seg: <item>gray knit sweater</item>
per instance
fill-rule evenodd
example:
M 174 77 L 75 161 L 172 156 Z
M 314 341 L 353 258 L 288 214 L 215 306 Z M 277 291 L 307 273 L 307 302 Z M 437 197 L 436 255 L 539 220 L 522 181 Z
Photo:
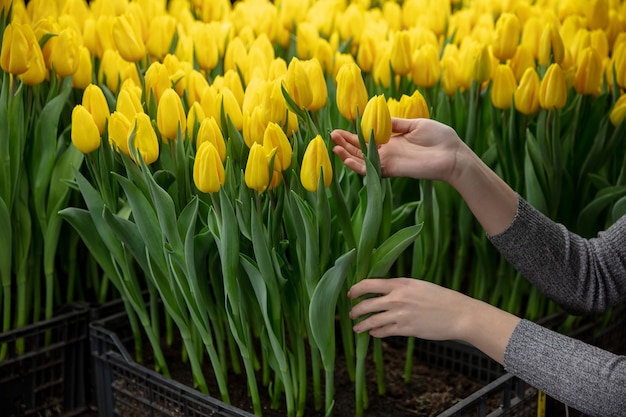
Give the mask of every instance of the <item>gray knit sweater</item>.
M 626 300 L 626 216 L 622 216 L 616 223 L 595 238 L 585 239 L 570 232 L 563 226 L 552 221 L 531 206 L 520 197 L 516 216 L 511 225 L 501 234 L 489 237 L 491 241 L 511 264 L 544 293 L 567 310 L 574 313 L 585 313 L 604 310 Z M 504 364 L 506 370 L 558 400 L 592 416 L 626 416 L 626 356 L 617 355 L 552 331 L 527 320 L 522 320 L 515 329 L 505 351 Z

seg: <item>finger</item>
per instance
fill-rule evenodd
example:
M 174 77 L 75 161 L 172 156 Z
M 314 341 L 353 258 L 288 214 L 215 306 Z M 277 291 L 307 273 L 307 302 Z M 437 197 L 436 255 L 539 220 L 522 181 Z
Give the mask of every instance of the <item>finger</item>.
M 397 133 L 407 133 L 415 129 L 415 119 L 411 119 L 397 118 L 393 117 L 391 121 L 392 128 L 392 132 Z
M 358 137 L 354 134 L 346 131 L 340 130 L 336 130 L 331 133 L 331 137 L 334 142 L 338 146 L 344 149 L 351 155 L 358 158 L 362 158 L 362 152 L 358 141 Z
M 363 320 L 357 323 L 353 326 L 353 330 L 358 333 L 366 332 L 367 331 L 371 332 L 373 330 L 382 328 L 388 326 L 395 326 L 396 324 L 392 314 L 387 312 L 381 312 L 383 313 L 374 314 Z
M 366 294 L 388 294 L 392 289 L 393 282 L 389 279 L 378 279 L 368 278 L 370 279 L 365 279 L 354 285 L 350 289 L 348 293 L 348 298 L 354 299 Z

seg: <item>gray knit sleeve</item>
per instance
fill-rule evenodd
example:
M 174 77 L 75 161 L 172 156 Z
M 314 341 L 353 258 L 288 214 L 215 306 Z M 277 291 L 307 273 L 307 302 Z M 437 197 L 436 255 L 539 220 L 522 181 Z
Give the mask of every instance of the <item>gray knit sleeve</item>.
M 626 416 L 626 357 L 617 355 L 547 329 L 530 321 L 522 320 L 515 329 L 505 350 L 504 365 L 506 370 L 556 399 L 592 416 L 599 417 Z
M 563 225 L 554 222 L 519 197 L 518 202 L 518 211 L 512 223 L 505 231 L 489 238 L 503 256 L 527 279 L 541 291 L 568 311 L 575 313 L 584 313 L 602 311 L 609 307 L 626 300 L 626 216 L 622 216 L 615 224 L 594 238 L 586 239 L 568 231 Z

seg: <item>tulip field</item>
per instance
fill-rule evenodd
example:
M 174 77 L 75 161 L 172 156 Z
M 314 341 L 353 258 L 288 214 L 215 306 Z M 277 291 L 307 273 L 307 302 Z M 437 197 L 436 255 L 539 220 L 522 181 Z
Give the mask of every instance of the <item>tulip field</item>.
M 378 148 L 393 139 L 390 118 L 431 118 L 450 125 L 477 154 L 534 207 L 583 236 L 594 236 L 626 211 L 626 4 L 617 0 L 245 0 L 40 0 L 22 1 L 0 0 L 0 312 L 1 332 L 51 317 L 56 307 L 80 299 L 100 303 L 121 297 L 135 333 L 136 360 L 142 361 L 143 343 L 150 343 L 158 372 L 170 375 L 162 348 L 178 334 L 197 389 L 230 403 L 227 381 L 229 372 L 245 373 L 255 414 L 262 415 L 259 390 L 269 391 L 273 407 L 290 416 L 305 416 L 310 394 L 315 408 L 332 415 L 336 349 L 343 349 L 355 388 L 355 415 L 362 416 L 367 407 L 366 383 L 384 387 L 381 340 L 353 332 L 347 289 L 366 277 L 409 276 L 445 285 L 534 321 L 559 308 L 528 284 L 495 250 L 459 195 L 447 183 L 381 176 Z M 333 154 L 330 133 L 336 127 L 358 133 L 366 163 L 366 176 L 352 172 Z M 201 364 L 209 363 L 221 389 L 210 394 Z M 374 355 L 379 380 L 365 380 L 367 353 Z M 407 341 L 407 360 L 411 359 L 412 340 Z M 0 361 L 7 352 L 0 345 Z

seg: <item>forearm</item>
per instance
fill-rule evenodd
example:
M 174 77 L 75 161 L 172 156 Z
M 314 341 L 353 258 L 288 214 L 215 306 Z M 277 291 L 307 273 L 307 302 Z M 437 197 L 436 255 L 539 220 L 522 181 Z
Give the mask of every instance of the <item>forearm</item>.
M 478 221 L 482 226 L 487 234 L 491 236 L 501 233 L 512 223 L 517 211 L 517 193 L 507 184 L 477 156 L 464 145 L 457 153 L 455 168 L 449 182 L 461 195 Z
M 499 363 L 504 365 L 504 352 L 514 331 L 520 320 L 520 318 L 481 301 L 469 298 L 467 300 L 468 304 L 466 313 L 462 317 L 459 322 L 459 338 L 464 341 L 472 345 Z

